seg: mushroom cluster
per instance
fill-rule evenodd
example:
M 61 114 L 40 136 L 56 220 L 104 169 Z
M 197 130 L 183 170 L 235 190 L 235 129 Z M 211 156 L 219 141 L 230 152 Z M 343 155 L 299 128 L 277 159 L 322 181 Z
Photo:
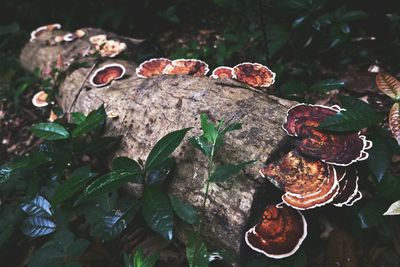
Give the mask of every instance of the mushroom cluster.
M 183 75 L 204 76 L 208 73 L 209 69 L 208 65 L 203 61 L 195 59 L 183 59 L 171 60 L 167 58 L 155 58 L 146 61 L 140 64 L 136 71 L 137 76 L 141 78 L 148 78 L 160 75 Z M 212 73 L 211 78 L 218 79 L 233 79 L 257 88 L 270 86 L 274 83 L 275 75 L 269 68 L 258 63 L 249 63 L 245 62 L 237 65 L 232 68 L 231 67 L 223 66 L 217 67 Z
M 117 56 L 127 48 L 127 46 L 125 43 L 114 40 L 107 40 L 107 36 L 103 34 L 91 36 L 89 40 L 91 44 L 95 46 L 95 50 L 99 52 L 102 57 L 109 57 L 111 58 Z
M 359 177 L 356 169 L 350 164 L 367 159 L 368 155 L 366 150 L 372 147 L 372 142 L 358 132 L 334 133 L 321 131 L 318 127 L 324 119 L 341 111 L 341 107 L 335 106 L 330 107 L 318 105 L 299 104 L 289 109 L 283 128 L 287 134 L 295 139 L 294 144 L 295 150 L 291 151 L 279 159 L 268 164 L 260 170 L 260 174 L 284 192 L 282 199 L 283 203 L 274 208 L 268 205 L 264 212 L 262 221 L 248 231 L 245 237 L 246 243 L 253 249 L 264 254 L 269 257 L 278 258 L 289 256 L 296 252 L 305 237 L 294 230 L 300 228 L 301 223 L 293 224 L 283 222 L 279 228 L 275 226 L 280 220 L 295 221 L 301 221 L 297 217 L 301 216 L 306 229 L 306 223 L 299 210 L 306 210 L 322 206 L 330 203 L 337 207 L 351 206 L 363 197 L 358 186 Z M 293 250 L 276 250 L 277 246 L 282 248 L 283 244 L 275 245 L 275 240 L 280 240 Z M 292 225 L 280 239 L 281 231 L 290 227 L 286 225 Z
M 205 76 L 209 71 L 208 65 L 204 62 L 200 60 L 194 59 L 180 59 L 172 60 L 165 58 L 155 58 L 146 61 L 139 65 L 136 71 L 137 76 L 143 78 L 148 78 L 164 74 L 167 75 L 184 75 L 201 76 Z

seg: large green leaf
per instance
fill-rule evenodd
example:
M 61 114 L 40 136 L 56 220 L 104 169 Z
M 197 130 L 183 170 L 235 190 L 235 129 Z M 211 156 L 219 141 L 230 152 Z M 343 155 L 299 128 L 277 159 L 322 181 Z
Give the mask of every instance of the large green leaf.
M 175 165 L 175 159 L 171 157 L 165 160 L 154 169 L 148 170 L 145 179 L 147 185 L 160 185 L 168 178 L 172 171 Z
M 369 139 L 373 142 L 372 148 L 368 150 L 369 156 L 367 160 L 368 166 L 375 176 L 378 182 L 381 181 L 386 171 L 390 165 L 392 156 L 392 151 L 389 145 L 385 139 L 379 136 L 375 136 Z
M 39 124 L 34 124 L 31 129 L 32 132 L 35 136 L 45 140 L 61 140 L 69 138 L 69 132 L 62 126 L 56 123 L 37 123 Z
M 116 148 L 120 140 L 119 138 L 115 137 L 101 137 L 92 141 L 84 147 L 81 153 L 83 154 L 96 155 L 100 155 L 105 153 L 111 151 Z
M 191 205 L 190 204 L 183 201 L 176 197 L 177 196 L 169 195 L 170 199 L 173 209 L 178 216 L 183 220 L 190 224 L 195 224 L 199 222 L 199 217 L 197 212 L 195 208 Z
M 173 236 L 173 211 L 171 206 L 167 195 L 158 189 L 154 187 L 146 187 L 142 200 L 142 214 L 148 226 L 153 230 L 158 233 L 162 236 L 168 241 L 172 240 Z
M 343 81 L 330 79 L 328 80 L 323 80 L 316 83 L 309 88 L 309 91 L 313 92 L 324 93 L 328 92 L 332 90 L 342 88 L 345 84 Z
M 372 228 L 380 225 L 384 222 L 384 218 L 382 214 L 385 212 L 386 208 L 385 204 L 383 202 L 377 201 L 370 201 L 364 205 L 361 209 L 358 214 L 358 216 L 360 223 L 361 228 L 365 229 L 370 228 Z
M 211 153 L 212 145 L 208 143 L 206 138 L 203 136 L 198 136 L 194 137 L 191 137 L 189 140 L 192 145 L 196 148 L 200 150 L 205 156 L 209 158 L 211 155 Z
M 128 182 L 138 182 L 137 180 L 140 174 L 141 173 L 135 172 L 113 171 L 100 177 L 86 187 L 83 196 L 79 199 L 77 203 L 100 196 L 101 195 L 115 190 L 125 183 Z
M 155 145 L 151 151 L 146 161 L 145 169 L 148 170 L 154 169 L 171 155 L 172 152 L 179 146 L 186 134 L 191 128 L 186 128 L 184 129 L 175 131 L 168 134 L 161 138 Z
M 213 173 L 211 174 L 209 178 L 210 182 L 223 182 L 225 181 L 237 173 L 248 165 L 253 163 L 256 161 L 248 161 L 243 163 L 235 164 L 231 164 L 221 165 L 217 166 Z
M 376 125 L 384 119 L 384 115 L 376 112 L 366 103 L 358 99 L 352 97 L 346 96 L 340 96 L 339 98 L 343 108 L 347 109 L 346 111 L 342 111 L 333 116 L 327 118 L 320 124 L 319 128 L 334 131 L 352 131 L 359 130 L 362 128 Z
M 112 170 L 114 171 L 121 170 L 119 171 L 137 172 L 141 172 L 141 167 L 138 162 L 130 158 L 126 157 L 118 157 L 112 160 Z
M 98 109 L 91 112 L 89 114 L 85 119 L 84 121 L 79 123 L 72 133 L 72 137 L 76 138 L 77 137 L 81 136 L 102 126 L 103 126 L 106 120 L 106 113 L 103 105 L 98 108 Z
M 52 200 L 52 204 L 55 205 L 59 204 L 72 196 L 80 190 L 84 188 L 85 185 L 93 176 L 92 172 L 91 174 L 90 166 L 86 166 L 77 170 L 64 182 L 57 188 L 53 196 Z

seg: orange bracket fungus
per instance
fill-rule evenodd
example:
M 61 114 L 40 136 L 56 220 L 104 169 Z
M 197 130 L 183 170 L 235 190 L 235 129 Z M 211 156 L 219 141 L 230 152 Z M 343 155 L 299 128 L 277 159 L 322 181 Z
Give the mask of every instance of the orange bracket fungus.
M 124 66 L 120 64 L 108 64 L 96 70 L 94 74 L 92 75 L 90 79 L 90 83 L 95 87 L 102 87 L 107 85 L 111 83 L 112 81 L 117 80 L 123 77 L 126 71 Z
M 174 75 L 186 75 L 201 76 L 205 76 L 209 71 L 209 69 L 208 64 L 200 60 L 194 59 L 176 59 L 178 60 L 174 60 L 164 68 L 163 73 L 163 74 Z
M 307 234 L 307 224 L 305 219 L 301 212 L 286 206 L 278 208 L 274 205 L 268 205 L 264 210 L 261 221 L 252 228 L 247 231 L 245 235 L 245 240 L 248 246 L 254 250 L 272 258 L 278 259 L 287 257 L 293 255 L 299 248 Z
M 233 69 L 229 67 L 224 66 L 220 66 L 213 70 L 212 75 L 209 77 L 216 79 L 232 79 L 233 77 Z
M 30 40 L 31 42 L 38 38 L 41 34 L 47 31 L 52 31 L 57 29 L 61 29 L 61 25 L 57 23 L 53 24 L 51 24 L 43 26 L 42 26 L 31 32 L 31 36 Z
M 254 87 L 269 87 L 274 83 L 276 74 L 267 67 L 261 64 L 257 63 L 249 63 L 245 62 L 247 63 L 242 63 L 237 65 L 233 67 L 233 78 L 240 82 L 247 84 Z
M 136 73 L 138 77 L 143 78 L 147 78 L 163 74 L 164 69 L 167 65 L 171 64 L 172 60 L 165 58 L 155 58 L 146 61 L 140 64 L 138 68 L 136 68 Z
M 357 161 L 361 161 L 367 159 L 369 155 L 365 150 L 369 149 L 372 145 L 372 141 L 366 140 L 366 137 L 358 132 L 332 133 L 320 131 L 317 128 L 323 120 L 330 116 L 334 115 L 341 109 L 336 106 L 330 107 L 318 105 L 300 104 L 289 109 L 283 128 L 289 136 L 297 137 L 295 144 L 296 149 L 305 155 L 320 159 L 324 162 L 340 166 L 347 166 Z
M 261 175 L 266 178 L 277 187 L 286 193 L 281 197 L 284 203 L 297 209 L 309 209 L 325 205 L 333 201 L 339 191 L 339 185 L 336 170 L 333 166 L 316 159 L 308 158 L 302 156 L 295 151 L 291 151 L 279 160 L 269 164 L 260 170 Z
M 47 101 L 48 94 L 44 91 L 40 91 L 34 95 L 32 99 L 32 104 L 37 107 L 44 107 L 48 105 L 49 103 Z

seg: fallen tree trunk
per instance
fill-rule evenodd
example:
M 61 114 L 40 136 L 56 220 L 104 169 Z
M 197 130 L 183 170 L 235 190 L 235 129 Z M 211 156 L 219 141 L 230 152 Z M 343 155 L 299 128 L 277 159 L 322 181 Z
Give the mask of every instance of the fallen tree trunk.
M 99 65 L 115 62 L 125 65 L 127 71 L 125 77 L 104 88 L 90 88 L 89 84 L 82 92 L 78 92 L 89 73 L 89 68 L 80 68 L 68 76 L 59 88 L 60 92 L 59 103 L 64 111 L 69 111 L 77 96 L 73 110 L 87 113 L 103 104 L 108 112 L 115 112 L 119 118 L 109 121 L 107 135 L 118 135 L 123 137 L 121 146 L 116 154 L 136 158 L 146 158 L 151 148 L 157 140 L 169 132 L 187 127 L 194 127 L 187 136 L 200 134 L 200 113 L 207 113 L 213 120 L 224 118 L 243 123 L 243 128 L 227 136 L 226 143 L 218 157 L 221 163 L 254 160 L 260 161 L 228 182 L 211 185 L 210 196 L 206 211 L 201 210 L 205 191 L 206 165 L 205 158 L 189 144 L 187 138 L 174 154 L 177 159 L 177 173 L 168 190 L 173 194 L 197 207 L 200 211 L 206 214 L 206 229 L 204 233 L 207 242 L 216 248 L 222 248 L 237 254 L 243 238 L 244 228 L 249 217 L 255 191 L 262 181 L 258 173 L 260 165 L 278 145 L 285 136 L 281 126 L 287 109 L 295 103 L 270 96 L 263 92 L 252 90 L 236 82 L 227 80 L 216 80 L 206 77 L 176 76 L 161 76 L 149 79 L 143 79 L 136 76 L 135 71 L 137 64 L 128 61 L 109 59 Z M 89 47 L 89 37 L 103 32 L 95 29 L 86 29 L 87 34 L 85 38 L 61 45 L 51 46 L 41 41 L 28 42 L 20 56 L 21 63 L 26 69 L 31 71 L 56 59 L 60 53 L 66 62 Z M 131 39 L 114 36 L 114 39 L 119 39 L 129 43 Z M 57 34 L 52 32 L 47 39 Z

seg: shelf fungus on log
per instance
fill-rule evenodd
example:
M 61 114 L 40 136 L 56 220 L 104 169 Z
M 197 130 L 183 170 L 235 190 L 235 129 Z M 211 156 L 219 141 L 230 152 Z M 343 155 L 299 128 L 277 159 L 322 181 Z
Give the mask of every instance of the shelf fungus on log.
M 356 202 L 362 198 L 362 195 L 358 188 L 358 181 L 359 179 L 357 171 L 354 167 L 347 167 L 343 172 L 342 176 L 339 180 L 339 191 L 332 203 L 333 205 L 338 207 L 347 206 L 352 206 Z
M 232 79 L 233 77 L 233 70 L 231 67 L 221 66 L 213 70 L 212 75 L 209 77 L 216 79 Z
M 233 67 L 233 78 L 240 82 L 247 84 L 254 87 L 269 87 L 275 82 L 275 78 L 276 74 L 267 67 L 261 64 L 257 63 L 249 63 L 245 62 L 237 65 Z
M 270 163 L 260 170 L 261 175 L 266 178 L 277 187 L 285 192 L 282 198 L 283 202 L 294 208 L 304 210 L 322 206 L 333 201 L 339 191 L 339 185 L 335 168 L 331 165 L 325 163 L 319 160 L 305 157 L 294 151 L 293 150 L 277 161 Z
M 44 107 L 48 105 L 49 103 L 47 102 L 48 94 L 44 91 L 40 91 L 34 95 L 32 99 L 32 104 L 37 107 Z
M 53 24 L 51 24 L 43 26 L 42 26 L 31 32 L 31 36 L 30 41 L 32 42 L 37 39 L 39 39 L 40 35 L 47 31 L 51 31 L 61 29 L 61 25 L 57 23 Z
M 371 148 L 372 142 L 366 139 L 366 137 L 358 132 L 350 132 L 336 133 L 324 132 L 317 129 L 321 122 L 328 117 L 336 114 L 341 109 L 336 106 L 330 107 L 318 105 L 299 104 L 289 109 L 283 128 L 289 136 L 296 137 L 295 148 L 303 154 L 316 158 L 328 163 L 340 166 L 347 166 L 357 161 L 361 161 L 367 159 L 369 155 L 365 150 Z
M 274 205 L 268 205 L 264 211 L 260 222 L 252 228 L 247 231 L 245 235 L 245 240 L 248 246 L 254 250 L 263 254 L 269 257 L 278 259 L 287 257 L 293 255 L 298 249 L 307 235 L 307 224 L 305 219 L 301 212 L 285 206 L 278 208 Z
M 112 81 L 120 79 L 124 76 L 125 72 L 125 68 L 122 64 L 108 64 L 96 70 L 95 72 L 90 79 L 90 83 L 95 87 L 102 87 L 107 85 L 111 83 Z
M 136 73 L 138 77 L 143 78 L 147 78 L 160 75 L 163 74 L 164 69 L 167 65 L 171 64 L 172 60 L 165 58 L 154 58 L 141 63 L 136 69 Z
M 178 60 L 174 60 L 169 64 L 167 65 L 163 71 L 163 74 L 174 75 L 186 75 L 201 76 L 205 76 L 209 71 L 209 69 L 208 64 L 200 60 L 194 59 L 176 59 Z

